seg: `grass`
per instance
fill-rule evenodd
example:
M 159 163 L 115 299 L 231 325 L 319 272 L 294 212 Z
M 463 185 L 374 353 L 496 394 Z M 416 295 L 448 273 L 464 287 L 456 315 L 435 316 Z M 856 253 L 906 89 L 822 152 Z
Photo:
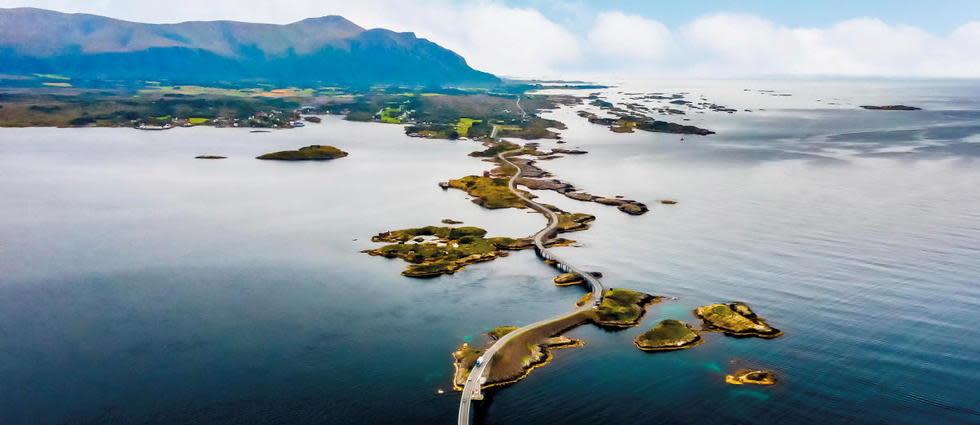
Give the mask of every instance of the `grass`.
M 332 146 L 311 145 L 311 146 L 302 148 L 298 150 L 290 151 L 284 151 L 261 155 L 256 159 L 269 160 L 301 161 L 304 160 L 327 160 L 345 157 L 349 154 Z
M 498 340 L 509 333 L 515 330 L 519 329 L 519 327 L 511 326 L 506 326 L 502 327 L 498 327 L 493 329 L 488 333 L 491 338 L 495 340 Z
M 526 208 L 526 206 L 520 198 L 510 191 L 507 178 L 500 178 L 486 177 L 471 175 L 462 178 L 448 181 L 450 186 L 464 191 L 476 198 L 473 202 L 486 208 L 492 209 L 507 208 Z
M 456 125 L 456 131 L 460 137 L 464 137 L 468 136 L 469 131 L 473 124 L 478 123 L 482 123 L 484 120 L 480 120 L 468 118 L 460 118 Z
M 598 325 L 621 327 L 636 326 L 644 314 L 646 305 L 656 302 L 660 299 L 644 293 L 623 289 L 611 289 L 604 292 L 603 301 L 597 310 L 593 310 L 594 319 Z M 592 294 L 588 293 L 578 302 L 579 306 L 591 301 Z
M 566 128 L 564 124 L 558 121 L 534 117 L 519 126 L 499 126 L 499 130 L 498 137 L 509 137 L 527 139 L 554 139 L 558 137 L 558 134 L 550 130 L 550 128 L 562 129 Z
M 633 341 L 637 347 L 644 350 L 667 350 L 687 348 L 694 346 L 700 341 L 700 336 L 687 324 L 677 320 L 670 319 L 661 321 L 658 325 L 647 332 L 636 337 Z
M 532 248 L 533 244 L 528 239 L 500 238 L 485 238 L 486 230 L 477 227 L 467 226 L 455 228 L 451 227 L 427 226 L 423 227 L 388 231 L 372 237 L 372 242 L 395 242 L 376 249 L 363 251 L 368 254 L 390 258 L 399 258 L 411 263 L 402 274 L 411 277 L 431 277 L 443 274 L 451 274 L 470 264 L 491 260 L 507 254 L 502 251 Z M 435 241 L 418 240 L 419 237 L 436 237 Z
M 424 227 L 388 231 L 371 239 L 376 242 L 406 242 L 420 236 L 435 236 L 439 238 L 453 240 L 465 237 L 471 237 L 482 238 L 487 234 L 486 230 L 475 226 L 453 227 L 428 226 Z
M 560 232 L 569 232 L 586 230 L 590 227 L 589 223 L 596 220 L 596 217 L 592 215 L 583 213 L 565 213 L 558 215 L 558 227 Z
M 520 148 L 520 146 L 506 141 L 501 141 L 488 148 L 482 151 L 478 151 L 470 153 L 469 156 L 476 157 L 487 158 L 494 157 L 500 153 L 518 149 Z
M 381 110 L 380 115 L 380 121 L 387 123 L 399 124 L 403 123 L 404 119 L 404 112 L 402 107 L 394 108 L 390 107 L 386 107 Z
M 188 121 L 190 124 L 197 125 L 205 124 L 211 120 L 208 118 L 203 118 L 195 117 L 193 118 L 189 118 Z

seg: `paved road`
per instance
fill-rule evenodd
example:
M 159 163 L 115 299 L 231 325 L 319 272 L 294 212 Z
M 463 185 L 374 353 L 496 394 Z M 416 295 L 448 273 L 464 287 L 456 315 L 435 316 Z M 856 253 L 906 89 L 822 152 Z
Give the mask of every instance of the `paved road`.
M 583 277 L 591 287 L 594 301 L 592 304 L 584 304 L 568 314 L 527 325 L 511 332 L 494 342 L 484 353 L 481 357 L 482 363 L 471 370 L 462 392 L 458 418 L 458 425 L 469 425 L 471 420 L 471 404 L 474 395 L 480 391 L 487 372 L 495 354 L 511 340 L 523 333 L 556 321 L 565 319 L 569 317 L 594 308 L 601 303 L 604 291 L 602 284 L 596 277 L 573 266 L 558 257 L 546 249 L 545 242 L 550 239 L 557 233 L 558 217 L 556 213 L 521 194 L 516 188 L 516 182 L 521 176 L 522 170 L 505 156 L 520 151 L 519 149 L 498 154 L 497 158 L 517 170 L 508 183 L 511 191 L 525 202 L 531 208 L 545 215 L 548 220 L 548 225 L 534 235 L 535 250 L 540 257 L 556 261 L 556 267 L 566 272 L 576 273 Z
M 517 107 L 520 111 L 522 115 L 522 118 L 525 119 L 527 118 L 527 114 L 526 112 L 520 104 L 521 97 L 522 96 L 518 95 L 515 103 Z

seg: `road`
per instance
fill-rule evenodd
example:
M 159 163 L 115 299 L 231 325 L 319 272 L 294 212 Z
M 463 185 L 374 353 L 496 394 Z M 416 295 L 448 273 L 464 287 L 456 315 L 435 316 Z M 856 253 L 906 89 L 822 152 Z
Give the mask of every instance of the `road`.
M 568 314 L 527 325 L 511 332 L 494 342 L 480 358 L 484 359 L 481 365 L 472 368 L 463 389 L 459 408 L 458 425 L 469 425 L 471 420 L 471 407 L 473 396 L 479 393 L 494 355 L 511 340 L 523 333 L 558 320 L 562 320 L 585 311 L 591 310 L 600 304 L 603 298 L 604 288 L 598 278 L 573 266 L 550 252 L 545 246 L 545 242 L 557 234 L 558 216 L 555 212 L 528 198 L 516 189 L 516 181 L 521 177 L 522 169 L 505 157 L 506 155 L 521 152 L 519 149 L 498 154 L 497 159 L 515 168 L 516 172 L 509 181 L 509 189 L 531 208 L 545 215 L 548 220 L 548 225 L 534 235 L 533 239 L 536 251 L 539 257 L 555 261 L 555 266 L 563 271 L 578 274 L 584 278 L 591 288 L 593 296 L 593 303 L 580 306 Z

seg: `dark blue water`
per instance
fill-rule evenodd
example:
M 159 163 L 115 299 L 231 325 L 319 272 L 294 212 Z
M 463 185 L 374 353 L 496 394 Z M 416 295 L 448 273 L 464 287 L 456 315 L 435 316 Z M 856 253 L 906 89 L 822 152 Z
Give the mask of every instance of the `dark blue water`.
M 451 350 L 492 326 L 527 323 L 568 310 L 582 291 L 550 285 L 551 271 L 526 251 L 429 281 L 399 277 L 403 264 L 357 253 L 377 231 L 458 219 L 508 237 L 533 233 L 543 222 L 537 214 L 479 209 L 460 192 L 438 190 L 435 182 L 484 170 L 486 164 L 464 156 L 475 144 L 408 139 L 397 126 L 330 121 L 300 130 L 260 134 L 234 130 L 198 129 L 140 133 L 129 130 L 0 129 L 0 424 L 214 424 L 451 423 L 459 398 L 449 391 Z M 648 202 L 653 210 L 640 218 L 541 192 L 541 198 L 570 210 L 594 213 L 599 218 L 591 231 L 573 234 L 584 246 L 562 249 L 561 256 L 606 274 L 606 284 L 679 298 L 652 307 L 643 326 L 614 333 L 587 326 L 572 331 L 586 346 L 556 351 L 556 361 L 518 384 L 496 392 L 480 409 L 482 423 L 790 423 L 869 424 L 980 423 L 980 285 L 980 165 L 977 161 L 980 85 L 927 83 L 671 82 L 629 84 L 606 93 L 614 101 L 633 91 L 684 91 L 753 113 L 691 115 L 691 123 L 719 131 L 708 139 L 644 133 L 615 134 L 574 117 L 577 107 L 554 112 L 569 128 L 565 140 L 592 153 L 541 164 L 592 193 L 626 196 Z M 690 310 L 700 304 L 744 300 L 786 335 L 773 340 L 737 339 L 711 333 L 703 345 L 687 351 L 649 354 L 635 349 L 630 340 L 664 317 L 693 321 Z M 317 164 L 276 164 L 251 160 L 257 154 L 314 143 L 333 144 L 352 153 L 347 159 Z M 725 373 L 746 365 L 775 369 L 783 380 L 775 387 L 740 387 L 723 384 Z M 915 113 L 856 110 L 852 105 L 904 103 L 927 108 Z M 191 160 L 204 152 L 231 156 L 223 162 Z M 745 89 L 776 89 L 792 97 L 765 96 Z M 677 206 L 654 205 L 658 199 L 678 199 Z

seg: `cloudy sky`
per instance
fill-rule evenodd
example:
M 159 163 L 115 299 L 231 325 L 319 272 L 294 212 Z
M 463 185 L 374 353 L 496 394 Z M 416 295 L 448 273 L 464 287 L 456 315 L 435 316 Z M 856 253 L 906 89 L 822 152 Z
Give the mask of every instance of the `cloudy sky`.
M 368 28 L 378 27 L 413 32 L 460 53 L 476 68 L 508 76 L 533 77 L 568 77 L 611 76 L 661 78 L 810 77 L 862 77 L 867 76 L 980 78 L 980 0 L 824 0 L 820 1 L 710 0 L 687 1 L 621 0 L 564 1 L 556 0 L 291 0 L 287 1 L 211 0 L 84 0 L 0 0 L 0 7 L 39 7 L 68 12 L 85 12 L 129 20 L 154 23 L 220 19 L 287 24 L 307 17 L 337 14 Z

